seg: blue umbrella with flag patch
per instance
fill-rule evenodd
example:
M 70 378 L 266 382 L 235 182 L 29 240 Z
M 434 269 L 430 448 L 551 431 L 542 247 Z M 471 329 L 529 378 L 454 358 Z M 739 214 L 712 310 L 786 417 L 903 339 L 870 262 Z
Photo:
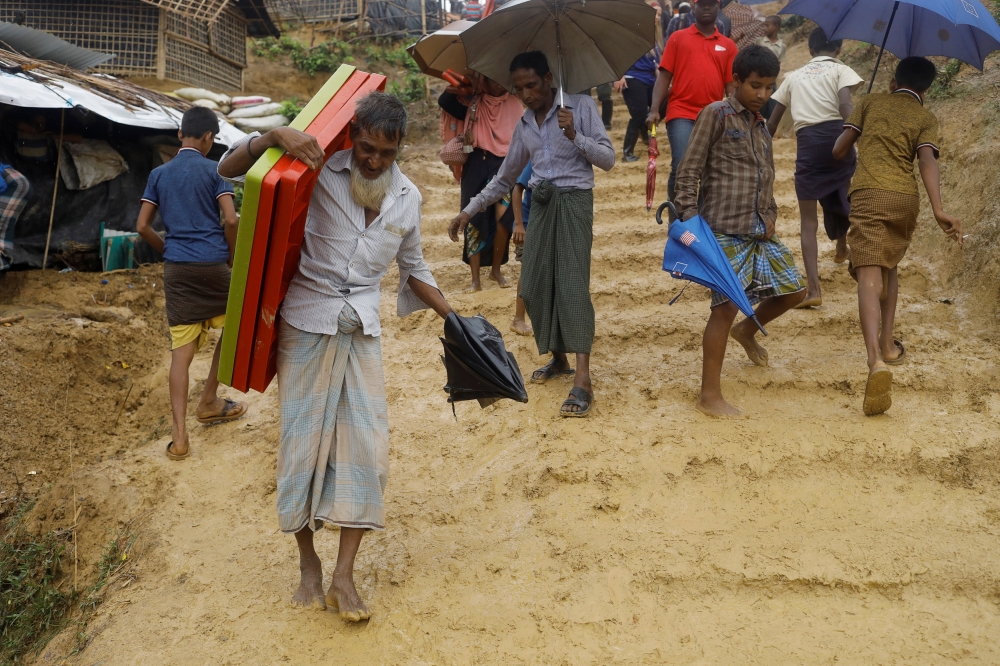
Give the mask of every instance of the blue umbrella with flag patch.
M 724 295 L 745 315 L 752 320 L 763 334 L 768 335 L 757 317 L 740 281 L 710 228 L 701 216 L 695 216 L 686 221 L 680 221 L 671 202 L 663 202 L 656 212 L 657 223 L 662 224 L 662 211 L 669 207 L 675 219 L 669 226 L 668 239 L 664 251 L 663 270 L 669 273 L 673 278 L 697 283 Z M 670 302 L 671 306 L 679 298 L 679 294 Z
M 850 39 L 881 45 L 875 68 L 876 73 L 883 53 L 887 50 L 902 59 L 911 56 L 943 56 L 958 59 L 981 70 L 987 54 L 1000 49 L 1000 27 L 988 9 L 977 0 L 794 0 L 778 13 L 799 15 L 812 20 L 820 26 L 831 40 Z M 875 77 L 873 73 L 868 92 Z

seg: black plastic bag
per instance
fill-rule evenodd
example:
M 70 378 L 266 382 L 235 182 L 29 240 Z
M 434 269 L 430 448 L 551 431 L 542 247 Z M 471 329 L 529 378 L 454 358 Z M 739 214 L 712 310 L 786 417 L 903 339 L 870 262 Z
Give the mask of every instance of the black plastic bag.
M 524 403 L 529 402 L 521 372 L 513 355 L 505 349 L 502 336 L 498 330 L 480 314 L 474 317 L 462 317 L 453 312 L 445 319 L 443 344 L 444 352 L 442 359 L 446 368 L 448 381 L 444 388 L 449 395 L 448 401 L 454 406 L 455 402 L 477 399 L 481 407 L 485 407 L 502 398 L 507 398 Z

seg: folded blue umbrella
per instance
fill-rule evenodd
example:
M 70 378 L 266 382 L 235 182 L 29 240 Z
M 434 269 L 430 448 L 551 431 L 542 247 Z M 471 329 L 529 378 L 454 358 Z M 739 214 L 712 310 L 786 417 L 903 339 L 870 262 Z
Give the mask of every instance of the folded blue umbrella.
M 724 295 L 766 335 L 766 331 L 757 318 L 741 283 L 725 254 L 705 220 L 699 215 L 686 221 L 674 220 L 669 226 L 668 240 L 664 252 L 663 267 L 673 278 L 697 283 Z M 663 209 L 669 207 L 677 218 L 669 201 L 659 207 L 656 216 L 658 222 L 662 224 L 661 216 Z M 671 305 L 679 298 L 679 294 L 671 301 Z
M 988 10 L 977 0 L 793 0 L 778 13 L 799 15 L 812 20 L 820 26 L 831 40 L 852 39 L 882 46 L 875 67 L 876 73 L 883 52 L 887 50 L 900 58 L 915 56 L 944 56 L 958 59 L 981 70 L 987 54 L 1000 49 L 1000 26 Z

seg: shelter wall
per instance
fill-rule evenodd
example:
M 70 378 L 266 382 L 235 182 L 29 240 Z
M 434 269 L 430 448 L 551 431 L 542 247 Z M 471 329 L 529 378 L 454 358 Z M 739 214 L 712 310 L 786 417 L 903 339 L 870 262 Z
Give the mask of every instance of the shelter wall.
M 46 2 L 27 0 L 5 0 L 0 6 L 0 20 L 10 21 L 17 10 L 26 12 L 26 25 L 49 32 L 75 45 L 107 53 L 115 53 L 117 57 L 94 69 L 117 75 L 157 76 L 218 90 L 242 90 L 242 71 L 246 66 L 247 21 L 240 15 L 230 10 L 223 11 L 213 24 L 152 6 L 136 0 L 50 0 Z

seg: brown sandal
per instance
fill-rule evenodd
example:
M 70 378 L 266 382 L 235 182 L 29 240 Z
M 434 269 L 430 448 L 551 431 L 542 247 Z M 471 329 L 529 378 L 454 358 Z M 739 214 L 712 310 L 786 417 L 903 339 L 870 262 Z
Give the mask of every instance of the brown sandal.
M 220 412 L 214 415 L 205 417 L 197 416 L 197 421 L 202 424 L 209 425 L 235 420 L 246 414 L 247 410 L 247 404 L 243 402 L 238 403 L 227 398 L 224 398 L 225 405 Z
M 188 452 L 182 455 L 172 453 L 171 448 L 173 444 L 173 441 L 170 441 L 166 447 L 166 454 L 169 459 L 177 461 L 183 460 L 190 456 L 190 446 L 189 444 Z

